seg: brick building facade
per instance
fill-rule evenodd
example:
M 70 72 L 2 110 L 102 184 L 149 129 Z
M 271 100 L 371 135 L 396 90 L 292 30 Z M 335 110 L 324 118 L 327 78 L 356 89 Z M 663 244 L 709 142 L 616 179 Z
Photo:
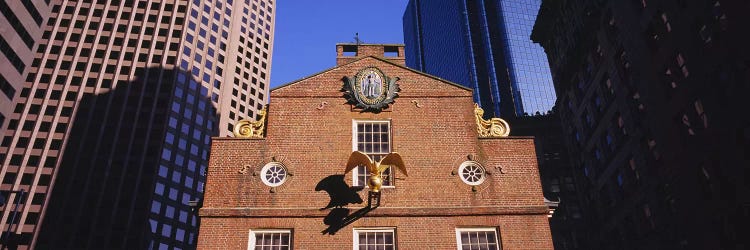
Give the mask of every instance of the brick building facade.
M 272 90 L 263 138 L 213 138 L 204 199 L 200 213 L 201 221 L 198 245 L 199 249 L 245 249 L 268 244 L 297 249 L 339 249 L 381 247 L 376 249 L 467 249 L 553 249 L 532 137 L 509 137 L 479 138 L 471 90 L 435 77 L 403 67 L 403 45 L 338 44 L 338 66 Z M 385 81 L 396 79 L 400 89 L 395 101 L 379 112 L 364 112 L 342 98 L 342 87 L 348 77 L 353 77 L 368 68 L 380 70 Z M 377 158 L 379 153 L 399 152 L 408 172 L 408 176 L 392 170 L 386 177 L 379 206 L 368 206 L 368 188 L 362 186 L 363 174 L 358 172 L 344 173 L 347 160 L 354 149 Z M 353 47 L 357 49 L 352 54 L 344 54 Z

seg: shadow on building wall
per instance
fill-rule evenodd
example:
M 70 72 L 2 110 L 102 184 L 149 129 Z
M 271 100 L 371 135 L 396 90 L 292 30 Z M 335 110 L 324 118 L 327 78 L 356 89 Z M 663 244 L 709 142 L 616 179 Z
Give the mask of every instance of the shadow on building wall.
M 577 232 L 585 230 L 584 226 L 586 222 L 581 211 L 580 202 L 582 195 L 575 186 L 575 170 L 571 164 L 568 150 L 564 145 L 564 135 L 560 116 L 556 112 L 557 108 L 553 108 L 553 110 L 545 114 L 537 113 L 533 115 L 520 116 L 510 120 L 512 135 L 517 136 L 534 136 L 535 146 L 544 196 L 549 200 L 560 202 L 550 218 L 550 226 L 554 244 L 556 249 L 568 249 L 579 241 Z
M 189 74 L 176 69 L 149 68 L 136 71 L 136 79 L 130 82 L 121 81 L 109 92 L 99 94 L 87 93 L 78 101 L 72 124 L 57 171 L 37 245 L 41 249 L 65 248 L 122 249 L 147 249 L 156 236 L 170 238 L 174 233 L 162 236 L 162 231 L 157 232 L 152 218 L 178 227 L 187 228 L 188 232 L 197 232 L 198 223 L 190 224 L 190 220 L 183 222 L 177 220 L 177 214 L 161 217 L 167 204 L 181 211 L 191 211 L 187 204 L 177 198 L 167 199 L 166 190 L 163 198 L 155 193 L 155 182 L 166 183 L 168 191 L 171 184 L 182 193 L 202 198 L 202 192 L 196 192 L 197 184 L 187 189 L 183 185 L 177 186 L 181 179 L 206 180 L 201 171 L 183 171 L 177 182 L 171 182 L 159 167 L 168 167 L 171 171 L 186 167 L 162 156 L 165 149 L 170 148 L 169 141 L 174 134 L 192 139 L 189 135 L 180 135 L 179 125 L 171 129 L 170 120 L 182 117 L 185 109 L 174 109 L 173 103 L 182 103 L 183 107 L 203 102 L 205 119 L 215 120 L 216 112 L 209 98 L 196 94 L 192 104 L 183 103 L 185 94 L 200 90 L 188 88 L 188 81 L 179 79 L 189 79 Z M 194 120 L 182 120 L 180 124 L 197 127 Z M 155 199 L 164 205 L 154 210 L 152 203 Z M 173 241 L 174 245 L 185 247 L 185 242 Z M 199 145 L 205 142 L 201 139 L 190 141 Z M 208 145 L 203 145 L 207 151 Z
M 323 224 L 330 226 L 320 233 L 333 235 L 341 229 L 362 217 L 370 211 L 376 208 L 369 205 L 358 210 L 350 214 L 351 209 L 344 207 L 350 204 L 360 204 L 364 202 L 357 192 L 362 190 L 364 187 L 350 187 L 344 180 L 345 175 L 330 175 L 319 182 L 316 186 L 315 191 L 324 191 L 328 193 L 330 197 L 330 201 L 326 207 L 319 209 L 321 210 L 332 209 L 324 219 Z

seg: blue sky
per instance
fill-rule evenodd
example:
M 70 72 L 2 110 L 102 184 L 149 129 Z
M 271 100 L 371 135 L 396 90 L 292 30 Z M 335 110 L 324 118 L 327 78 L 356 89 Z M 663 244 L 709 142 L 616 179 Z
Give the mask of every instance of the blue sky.
M 335 66 L 335 44 L 343 42 L 353 42 L 355 33 L 359 33 L 360 40 L 367 43 L 403 43 L 402 18 L 408 0 L 381 0 L 377 1 L 355 0 L 325 0 L 321 1 L 301 0 L 276 0 L 276 21 L 273 56 L 271 68 L 271 87 L 287 83 Z

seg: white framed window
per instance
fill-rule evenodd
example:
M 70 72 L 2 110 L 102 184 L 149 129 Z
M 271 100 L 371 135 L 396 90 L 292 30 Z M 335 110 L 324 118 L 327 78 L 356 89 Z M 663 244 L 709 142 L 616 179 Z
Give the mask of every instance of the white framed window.
M 477 228 L 457 228 L 456 230 L 457 250 L 501 250 L 501 245 L 497 236 L 497 232 L 496 228 L 490 227 L 481 227 Z
M 486 177 L 486 173 L 484 167 L 479 164 L 478 162 L 474 161 L 464 161 L 459 167 L 459 173 L 461 180 L 465 183 L 469 185 L 479 185 L 485 181 Z
M 390 121 L 386 120 L 353 120 L 353 147 L 353 151 L 359 151 L 371 157 L 374 161 L 378 161 L 391 152 L 391 142 Z M 369 176 L 364 166 L 356 167 L 352 172 L 353 186 L 362 186 L 367 185 L 367 179 Z M 382 172 L 383 183 L 383 187 L 394 187 L 393 183 L 392 166 Z
M 353 235 L 353 250 L 392 250 L 396 249 L 395 228 L 355 228 Z
M 248 250 L 252 250 L 255 249 L 259 250 L 266 249 L 271 249 L 288 250 L 292 249 L 292 235 L 291 230 L 285 229 L 256 229 L 250 230 L 249 239 Z
M 288 172 L 285 166 L 279 162 L 270 162 L 261 169 L 260 174 L 261 179 L 264 184 L 272 187 L 276 187 L 281 185 L 287 180 Z

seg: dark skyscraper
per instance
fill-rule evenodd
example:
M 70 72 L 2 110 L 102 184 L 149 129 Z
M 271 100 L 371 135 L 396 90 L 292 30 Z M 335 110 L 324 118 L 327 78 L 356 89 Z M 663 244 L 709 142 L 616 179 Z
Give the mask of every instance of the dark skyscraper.
M 84 94 L 77 104 L 76 122 L 72 123 L 65 149 L 58 168 L 36 247 L 43 249 L 66 248 L 114 248 L 145 249 L 150 246 L 156 249 L 159 245 L 188 248 L 195 244 L 198 222 L 189 205 L 189 201 L 200 199 L 202 195 L 205 169 L 208 137 L 215 134 L 216 115 L 210 99 L 199 94 L 198 90 L 189 88 L 189 73 L 161 68 L 148 68 L 139 73 L 131 82 L 123 83 L 105 93 L 95 94 Z M 197 119 L 183 119 L 183 114 L 171 110 L 173 105 L 186 105 L 195 109 L 195 116 L 206 117 Z M 188 101 L 189 95 L 199 97 Z M 187 133 L 182 132 L 183 125 L 187 129 Z
M 750 219 L 750 157 L 750 55 L 747 25 L 750 21 L 750 2 L 742 0 L 710 0 L 690 1 L 668 0 L 608 1 L 590 0 L 570 1 L 544 0 L 531 37 L 544 47 L 548 56 L 558 99 L 558 113 L 563 121 L 565 147 L 569 150 L 575 174 L 574 179 L 581 196 L 583 219 L 588 222 L 588 232 L 579 232 L 578 243 L 585 249 L 748 249 L 750 241 L 744 232 Z
M 548 64 L 541 47 L 533 43 L 529 38 L 540 3 L 540 0 L 515 0 L 511 1 L 489 0 L 460 0 L 436 1 L 410 0 L 404 15 L 404 28 L 407 66 L 463 85 L 474 90 L 475 101 L 481 104 L 488 114 L 509 118 L 527 113 L 545 112 L 551 110 L 556 98 L 552 85 Z

